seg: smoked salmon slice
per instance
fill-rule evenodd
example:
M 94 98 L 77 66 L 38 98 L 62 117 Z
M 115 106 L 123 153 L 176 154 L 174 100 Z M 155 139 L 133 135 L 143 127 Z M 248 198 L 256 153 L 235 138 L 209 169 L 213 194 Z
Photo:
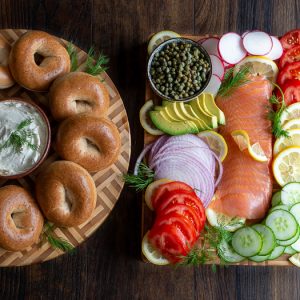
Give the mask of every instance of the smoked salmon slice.
M 215 195 L 215 200 L 209 206 L 216 211 L 233 217 L 236 216 L 243 217 L 247 219 L 258 219 L 263 218 L 269 207 L 272 190 L 272 177 L 270 169 L 270 163 L 272 156 L 272 143 L 271 122 L 267 119 L 269 100 L 272 92 L 271 85 L 268 81 L 261 78 L 257 78 L 237 88 L 230 96 L 224 97 L 218 97 L 216 101 L 220 109 L 224 112 L 226 119 L 226 125 L 221 127 L 220 132 L 225 139 L 228 145 L 228 155 L 223 163 L 224 171 L 222 180 L 217 189 Z M 252 144 L 259 142 L 265 153 L 269 162 L 257 162 L 245 151 L 241 152 L 231 136 L 231 132 L 235 130 L 247 130 Z

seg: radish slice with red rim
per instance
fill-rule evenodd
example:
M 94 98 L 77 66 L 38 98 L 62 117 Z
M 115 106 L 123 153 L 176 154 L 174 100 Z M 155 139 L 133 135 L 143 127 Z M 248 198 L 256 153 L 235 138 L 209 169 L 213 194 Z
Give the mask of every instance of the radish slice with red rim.
M 251 31 L 248 30 L 244 32 L 241 36 L 243 39 L 245 35 Z
M 208 93 L 210 93 L 214 95 L 214 97 L 216 96 L 221 85 L 221 79 L 216 75 L 212 75 L 210 80 L 206 88 L 205 88 L 203 92 Z
M 213 75 L 217 75 L 220 79 L 224 79 L 223 78 L 225 72 L 225 69 L 223 63 L 219 57 L 215 55 L 209 55 L 211 60 L 212 66 L 212 73 Z
M 201 39 L 196 42 L 200 44 L 201 44 L 206 40 L 209 38 L 201 38 Z
M 265 56 L 270 59 L 275 60 L 279 59 L 282 55 L 283 53 L 283 49 L 282 45 L 279 40 L 279 39 L 273 36 L 271 36 L 272 42 L 272 48 L 270 52 L 266 55 Z
M 219 42 L 219 38 L 213 37 L 207 39 L 201 43 L 202 47 L 206 50 L 208 54 L 213 55 L 219 56 L 218 47 Z
M 243 45 L 247 52 L 252 55 L 260 55 L 264 56 L 268 54 L 271 51 L 273 43 L 271 38 L 270 35 L 262 31 L 251 31 L 246 34 L 243 39 Z

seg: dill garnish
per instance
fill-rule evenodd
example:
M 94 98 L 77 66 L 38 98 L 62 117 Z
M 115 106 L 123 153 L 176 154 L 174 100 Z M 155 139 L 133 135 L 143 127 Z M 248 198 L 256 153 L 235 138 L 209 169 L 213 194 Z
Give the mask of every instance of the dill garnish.
M 24 146 L 26 146 L 33 150 L 37 150 L 37 146 L 31 142 L 33 137 L 35 136 L 35 133 L 30 129 L 25 129 L 32 123 L 32 119 L 28 118 L 20 122 L 17 127 L 16 130 L 11 133 L 6 141 L 0 147 L 0 151 L 5 148 L 9 147 L 13 147 L 16 152 L 20 152 Z
M 148 185 L 154 181 L 154 171 L 147 166 L 146 164 L 142 163 L 139 166 L 138 173 L 137 175 L 131 174 L 124 174 L 123 177 L 124 182 L 130 186 L 131 187 L 135 188 L 137 192 L 144 190 Z
M 74 246 L 64 239 L 60 238 L 57 237 L 53 235 L 54 230 L 54 226 L 52 225 L 48 222 L 47 221 L 44 225 L 43 234 L 43 239 L 47 240 L 51 246 L 55 249 L 58 249 L 63 251 L 66 252 L 72 253 L 74 250 L 75 249 Z
M 233 73 L 233 68 L 228 69 L 224 76 L 224 78 L 218 92 L 218 95 L 225 97 L 230 96 L 234 90 L 243 85 L 250 81 L 249 80 L 247 76 L 249 72 L 249 68 L 247 67 L 242 67 L 234 76 Z
M 77 53 L 75 47 L 72 42 L 69 42 L 67 46 L 67 51 L 70 57 L 71 67 L 71 72 L 73 72 L 77 70 L 78 68 L 78 60 Z
M 86 68 L 85 72 L 91 75 L 96 76 L 100 74 L 108 69 L 107 65 L 109 61 L 109 58 L 101 53 L 100 53 L 98 58 L 96 60 L 95 55 L 94 47 L 91 47 L 89 51 L 88 52 L 88 56 L 86 62 Z

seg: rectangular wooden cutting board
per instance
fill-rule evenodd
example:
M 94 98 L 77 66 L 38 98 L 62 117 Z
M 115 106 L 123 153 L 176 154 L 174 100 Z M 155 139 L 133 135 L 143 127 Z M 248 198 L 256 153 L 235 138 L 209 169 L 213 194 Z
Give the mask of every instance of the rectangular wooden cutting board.
M 153 223 L 154 219 L 154 213 L 147 206 L 144 200 L 144 194 L 142 197 L 142 203 L 141 226 L 141 241 L 143 237 L 151 227 Z M 289 266 L 293 265 L 289 262 L 288 258 L 290 255 L 285 254 L 276 259 L 258 263 L 246 260 L 240 263 L 235 264 L 233 265 L 256 266 Z M 161 101 L 159 97 L 152 91 L 147 79 L 145 89 L 145 101 L 152 99 L 156 103 L 160 103 Z M 144 146 L 150 143 L 156 139 L 156 137 L 151 135 L 144 131 Z M 198 41 L 201 39 L 208 37 L 209 36 L 196 36 L 184 35 L 184 37 L 189 38 L 193 40 Z M 220 264 L 219 260 L 216 256 L 216 260 L 208 262 L 208 264 Z M 148 262 L 146 258 L 142 255 L 143 261 Z

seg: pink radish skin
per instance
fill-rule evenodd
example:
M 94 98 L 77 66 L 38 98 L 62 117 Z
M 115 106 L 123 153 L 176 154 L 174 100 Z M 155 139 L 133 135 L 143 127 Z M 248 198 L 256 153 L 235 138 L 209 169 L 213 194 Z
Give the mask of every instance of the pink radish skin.
M 199 42 L 200 46 L 204 41 L 208 39 L 209 38 L 203 38 L 197 41 L 198 44 Z
M 259 55 L 264 56 L 268 54 L 271 51 L 273 44 L 272 38 L 266 33 L 262 31 L 251 31 L 246 34 L 243 39 L 243 45 L 247 52 L 251 55 Z
M 236 33 L 230 32 L 231 33 L 224 34 L 221 38 L 219 42 L 218 48 L 219 54 L 223 61 L 229 64 L 236 64 L 246 57 L 247 53 L 248 52 L 244 49 L 241 36 Z
M 225 71 L 225 69 L 223 63 L 219 57 L 215 55 L 209 55 L 211 60 L 212 66 L 212 73 L 213 75 L 217 75 L 222 81 Z
M 208 54 L 213 55 L 219 56 L 218 47 L 219 42 L 219 38 L 213 37 L 207 39 L 201 43 L 202 47 L 206 50 Z
M 272 48 L 270 52 L 265 56 L 270 59 L 275 60 L 279 59 L 282 55 L 283 53 L 283 49 L 281 44 L 278 38 L 271 36 L 272 42 Z
M 205 88 L 203 92 L 208 93 L 210 93 L 214 95 L 214 97 L 216 96 L 221 85 L 221 79 L 216 75 L 212 75 L 210 80 L 206 88 Z
M 245 35 L 251 31 L 248 30 L 244 32 L 241 36 L 243 39 Z

